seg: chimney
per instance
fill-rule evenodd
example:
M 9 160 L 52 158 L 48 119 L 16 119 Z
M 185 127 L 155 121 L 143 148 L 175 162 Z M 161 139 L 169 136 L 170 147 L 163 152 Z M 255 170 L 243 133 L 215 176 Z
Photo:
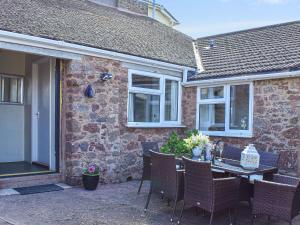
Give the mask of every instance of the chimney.
M 88 0 L 90 1 L 100 5 L 104 5 L 106 6 L 118 8 L 123 10 L 131 12 L 148 16 L 148 10 L 149 0 Z
M 117 0 L 117 7 L 121 9 L 139 14 L 145 15 L 148 16 L 148 6 L 149 4 L 147 0 Z

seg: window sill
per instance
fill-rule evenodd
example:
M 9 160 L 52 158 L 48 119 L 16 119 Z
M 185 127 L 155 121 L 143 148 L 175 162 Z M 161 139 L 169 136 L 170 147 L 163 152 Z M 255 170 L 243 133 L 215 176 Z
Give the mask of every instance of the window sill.
M 125 125 L 127 126 L 125 127 L 132 128 L 186 128 L 186 126 L 177 124 L 150 124 L 134 123 L 129 123 Z
M 253 138 L 253 134 L 251 133 L 236 133 L 220 132 L 212 132 L 202 131 L 202 134 L 210 136 L 223 137 L 227 137 L 244 138 Z

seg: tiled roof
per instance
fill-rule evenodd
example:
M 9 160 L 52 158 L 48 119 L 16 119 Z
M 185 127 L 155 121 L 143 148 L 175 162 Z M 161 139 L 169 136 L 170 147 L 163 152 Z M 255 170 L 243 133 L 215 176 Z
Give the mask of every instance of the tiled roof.
M 267 73 L 289 71 L 300 69 L 300 21 L 293 22 L 275 25 L 253 29 L 196 39 L 195 44 L 201 59 L 203 70 L 196 75 L 189 77 L 189 80 L 198 80 L 247 75 L 253 75 L 261 73 Z M 211 43 L 215 47 L 209 47 Z
M 180 32 L 166 26 L 148 17 L 121 11 L 117 9 L 98 5 L 86 0 L 0 0 L 0 30 L 8 31 L 40 37 L 58 40 L 118 52 L 171 63 L 175 64 L 195 67 L 195 60 L 192 43 L 192 38 Z

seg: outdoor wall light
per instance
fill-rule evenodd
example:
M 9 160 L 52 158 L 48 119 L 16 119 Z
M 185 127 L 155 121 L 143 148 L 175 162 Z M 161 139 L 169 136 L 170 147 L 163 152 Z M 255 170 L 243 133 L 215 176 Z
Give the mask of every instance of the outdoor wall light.
M 102 73 L 100 76 L 100 79 L 103 81 L 107 81 L 111 79 L 112 79 L 112 74 L 107 72 L 106 73 Z
M 85 92 L 85 96 L 89 98 L 93 98 L 94 96 L 94 91 L 91 84 L 89 84 L 86 89 Z

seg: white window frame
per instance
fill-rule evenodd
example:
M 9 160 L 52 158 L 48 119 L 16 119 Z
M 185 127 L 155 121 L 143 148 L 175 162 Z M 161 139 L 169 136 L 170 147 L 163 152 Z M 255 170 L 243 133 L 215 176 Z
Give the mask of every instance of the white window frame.
M 196 128 L 204 134 L 207 135 L 212 136 L 235 137 L 240 137 L 249 138 L 253 137 L 253 83 L 251 82 L 244 82 L 240 83 L 221 84 L 219 85 L 205 86 L 198 86 L 197 89 L 197 103 L 196 110 L 197 108 L 196 121 Z M 249 111 L 248 126 L 248 130 L 233 130 L 229 128 L 230 126 L 230 86 L 242 85 L 246 85 L 244 84 L 249 84 Z M 199 130 L 200 126 L 200 105 L 203 104 L 225 104 L 225 131 L 203 131 Z M 224 88 L 224 98 L 208 99 L 201 99 L 201 89 L 206 88 L 220 87 L 221 86 L 225 87 Z
M 23 89 L 24 81 L 24 77 L 22 76 L 16 75 L 2 74 L 1 72 L 0 77 L 0 82 L 2 94 L 1 92 L 0 97 L 0 104 L 4 104 L 9 105 L 7 104 L 14 105 L 22 105 L 23 103 L 23 93 L 24 87 Z M 21 82 L 20 93 L 21 91 L 20 96 L 20 102 L 8 102 L 2 101 L 3 95 L 4 95 L 3 91 L 4 93 L 4 87 L 3 89 L 4 84 L 2 82 L 2 78 L 4 77 L 11 78 L 15 78 L 20 79 Z
M 167 75 L 149 72 L 129 69 L 128 72 L 128 90 L 127 113 L 127 126 L 130 127 L 146 127 L 144 128 L 151 127 L 182 127 L 181 122 L 181 103 L 182 95 L 181 78 Z M 159 122 L 129 122 L 129 103 L 130 93 L 138 93 L 154 95 L 160 95 L 160 118 Z M 177 121 L 165 121 L 165 80 L 173 80 L 178 82 L 178 116 Z M 151 89 L 135 87 L 132 86 L 132 75 L 137 75 L 151 77 L 160 79 L 160 86 L 159 90 L 157 89 Z

